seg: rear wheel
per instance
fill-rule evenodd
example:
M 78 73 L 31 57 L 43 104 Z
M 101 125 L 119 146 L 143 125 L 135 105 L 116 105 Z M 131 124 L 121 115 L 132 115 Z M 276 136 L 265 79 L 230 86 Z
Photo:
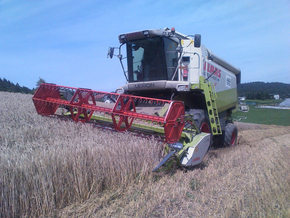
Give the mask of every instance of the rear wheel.
M 224 143 L 225 146 L 232 146 L 236 145 L 238 131 L 237 133 L 237 127 L 232 123 L 228 123 L 225 128 Z

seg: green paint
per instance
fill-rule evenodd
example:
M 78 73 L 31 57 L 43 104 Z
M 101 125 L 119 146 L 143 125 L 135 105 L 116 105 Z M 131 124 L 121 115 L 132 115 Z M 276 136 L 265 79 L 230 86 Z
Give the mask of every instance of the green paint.
M 220 113 L 226 110 L 235 106 L 236 106 L 237 102 L 238 102 L 237 93 L 237 88 L 233 88 L 235 89 L 229 89 L 224 91 L 218 92 L 216 92 L 216 103 L 219 114 Z M 200 84 L 191 84 L 191 88 L 192 90 L 199 89 L 204 90 L 203 87 L 204 82 L 203 82 L 204 78 L 204 77 L 200 77 Z M 203 78 L 203 80 L 201 80 L 202 78 Z
M 273 125 L 290 126 L 290 110 L 285 109 L 281 109 L 261 108 L 257 108 L 253 105 L 249 105 L 249 111 L 247 112 L 237 111 L 232 114 L 232 118 L 235 120 L 239 120 L 239 122 L 248 123 L 264 124 L 269 125 Z M 246 119 L 240 119 L 241 117 L 244 118 L 246 117 Z
M 200 87 L 203 91 L 204 89 L 204 93 L 209 119 L 212 135 L 220 135 L 223 133 L 222 132 L 219 119 L 217 106 L 216 104 L 217 96 L 214 87 L 214 85 L 206 80 L 205 80 L 203 76 L 200 76 Z
M 238 102 L 237 93 L 237 89 L 235 88 L 233 89 L 231 89 L 220 92 L 217 92 L 217 102 L 216 100 L 217 108 L 219 113 L 224 111 L 230 108 L 235 107 Z

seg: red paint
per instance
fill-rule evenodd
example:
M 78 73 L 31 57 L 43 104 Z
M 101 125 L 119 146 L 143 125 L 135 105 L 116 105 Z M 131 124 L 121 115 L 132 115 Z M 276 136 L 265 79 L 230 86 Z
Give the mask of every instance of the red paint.
M 192 163 L 197 161 L 200 160 L 200 157 L 196 157 L 198 158 L 194 158 L 192 161 Z
M 211 73 L 216 72 L 213 74 L 219 78 L 221 77 L 221 70 L 218 68 L 214 66 L 209 63 L 204 62 L 204 71 L 205 71 L 211 74 Z
M 179 140 L 184 126 L 184 120 L 185 110 L 183 102 L 179 101 L 174 101 L 142 97 L 130 95 L 103 92 L 80 88 L 76 88 L 54 85 L 56 84 L 50 84 L 42 83 L 33 96 L 33 101 L 38 114 L 45 115 L 54 115 L 57 109 L 62 105 L 69 109 L 71 117 L 74 121 L 89 122 L 94 112 L 103 112 L 111 115 L 114 127 L 118 131 L 125 131 L 130 128 L 135 118 L 138 119 L 160 123 L 164 126 L 165 138 L 167 143 L 174 143 Z M 164 117 L 155 116 L 136 112 L 135 102 L 151 102 L 161 105 L 168 104 L 169 107 Z M 96 105 L 95 96 L 100 95 L 106 95 L 104 94 L 113 96 L 117 99 L 113 109 Z M 61 98 L 60 90 L 64 90 L 65 89 L 74 90 L 74 95 L 70 101 Z

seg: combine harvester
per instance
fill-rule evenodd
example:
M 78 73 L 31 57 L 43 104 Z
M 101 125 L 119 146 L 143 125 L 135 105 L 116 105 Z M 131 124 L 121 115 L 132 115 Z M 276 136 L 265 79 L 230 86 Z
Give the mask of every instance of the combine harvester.
M 135 131 L 142 136 L 144 133 L 158 135 L 157 139 L 163 141 L 168 149 L 168 154 L 153 171 L 175 159 L 181 166 L 193 166 L 201 163 L 211 144 L 220 141 L 226 146 L 234 146 L 237 138 L 237 127 L 232 123 L 231 114 L 237 104 L 237 86 L 240 82 L 241 74 L 240 70 L 217 56 L 201 44 L 201 36 L 197 34 L 193 36 L 187 36 L 170 29 L 159 29 L 134 32 L 120 35 L 119 40 L 121 45 L 117 48 L 109 47 L 108 57 L 117 56 L 120 61 L 127 83 L 117 89 L 115 93 L 104 92 L 81 88 L 76 88 L 45 83 L 41 84 L 35 93 L 33 99 L 37 112 L 42 115 L 54 115 L 71 117 L 75 122 L 93 122 L 104 128 L 113 128 L 118 131 Z M 125 59 L 120 50 L 125 47 L 127 54 Z M 118 48 L 118 55 L 113 53 Z M 122 62 L 126 59 L 126 63 Z

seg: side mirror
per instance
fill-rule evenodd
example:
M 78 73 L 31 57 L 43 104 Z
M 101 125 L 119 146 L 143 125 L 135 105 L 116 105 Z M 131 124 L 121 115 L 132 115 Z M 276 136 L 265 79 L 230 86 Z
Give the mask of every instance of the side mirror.
M 199 48 L 201 45 L 201 35 L 199 34 L 195 34 L 194 37 L 194 47 Z
M 109 47 L 108 54 L 107 55 L 107 59 L 109 56 L 111 60 L 114 54 L 114 47 Z

